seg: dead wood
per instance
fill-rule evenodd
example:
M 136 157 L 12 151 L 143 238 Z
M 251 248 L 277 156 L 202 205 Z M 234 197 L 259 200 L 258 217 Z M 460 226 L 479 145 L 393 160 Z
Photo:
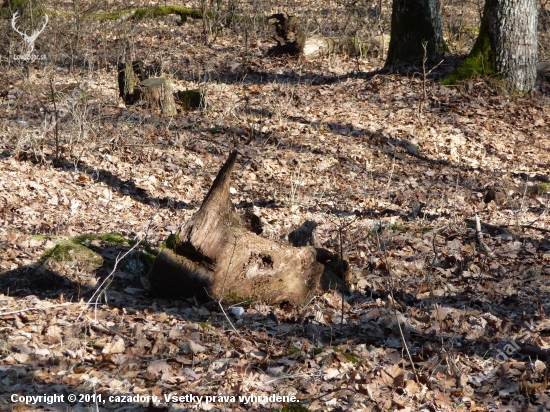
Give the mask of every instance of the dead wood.
M 317 246 L 316 238 L 314 233 L 314 229 L 319 225 L 314 221 L 307 221 L 299 227 L 293 231 L 289 233 L 288 238 L 289 242 L 295 247 L 308 246 Z
M 134 104 L 137 100 L 136 89 L 139 85 L 141 81 L 145 80 L 147 77 L 144 64 L 142 61 L 127 61 L 118 65 L 118 74 L 119 94 L 127 104 Z
M 237 158 L 237 152 L 233 151 L 220 171 L 200 208 L 181 230 L 170 238 L 156 260 L 149 279 L 153 290 L 158 297 L 183 298 L 195 296 L 202 298 L 210 297 L 225 300 L 242 300 L 251 299 L 274 303 L 285 301 L 295 304 L 301 304 L 318 291 L 325 266 L 317 261 L 317 250 L 311 246 L 297 248 L 276 243 L 258 236 L 245 228 L 237 214 L 231 201 L 229 189 L 230 177 Z M 335 286 L 337 279 L 329 279 L 322 284 Z M 327 260 L 328 256 L 324 253 L 322 259 Z
M 297 16 L 290 16 L 286 13 L 277 13 L 270 16 L 269 20 L 274 20 L 274 24 L 277 35 L 273 38 L 278 44 L 268 51 L 268 55 L 276 56 L 281 55 L 285 55 L 297 56 L 303 52 L 306 40 L 306 35 L 299 27 Z
M 167 79 L 162 77 L 160 78 L 152 78 L 144 80 L 140 83 L 140 86 L 136 88 L 135 94 L 137 95 L 138 100 L 145 102 L 148 107 L 152 109 L 157 109 L 161 111 L 164 116 L 174 116 L 177 112 L 175 102 L 170 83 Z

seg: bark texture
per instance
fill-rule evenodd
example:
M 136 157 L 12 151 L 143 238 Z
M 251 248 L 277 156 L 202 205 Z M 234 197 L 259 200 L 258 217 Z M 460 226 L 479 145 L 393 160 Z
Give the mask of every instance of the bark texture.
M 231 201 L 229 192 L 230 176 L 236 162 L 237 152 L 233 151 L 220 171 L 197 213 L 188 221 L 182 229 L 168 240 L 166 246 L 158 255 L 150 276 L 151 287 L 157 296 L 171 298 L 185 298 L 195 296 L 202 298 L 209 297 L 228 301 L 252 299 L 275 303 L 285 301 L 295 304 L 301 304 L 318 290 L 325 266 L 317 261 L 317 250 L 312 247 L 295 248 L 287 245 L 282 245 L 260 237 L 248 231 L 242 224 Z
M 453 84 L 458 81 L 481 75 L 500 75 L 505 79 L 509 88 L 527 92 L 532 89 L 536 81 L 538 57 L 537 28 L 537 0 L 486 0 L 484 11 L 479 34 L 475 44 L 469 55 L 454 72 L 443 84 Z
M 280 13 L 271 15 L 269 19 L 273 21 L 277 35 L 273 38 L 278 44 L 267 52 L 271 56 L 286 55 L 297 56 L 303 52 L 306 39 L 305 33 L 300 29 L 298 20 L 296 16 L 290 16 L 285 13 Z
M 487 18 L 489 35 L 494 38 L 496 54 L 496 69 L 504 78 L 508 80 L 513 88 L 526 92 L 531 90 L 536 80 L 536 66 L 538 62 L 537 23 L 537 0 L 487 0 L 485 11 Z
M 141 61 L 126 61 L 128 62 L 118 64 L 118 74 L 119 94 L 127 104 L 133 104 L 137 100 L 137 96 L 135 90 L 139 85 L 141 81 L 145 80 L 147 77 L 145 70 L 144 63 Z
M 166 78 L 150 78 L 141 82 L 139 87 L 137 89 L 136 87 L 138 99 L 146 102 L 147 106 L 152 109 L 157 109 L 161 111 L 164 116 L 174 116 L 177 112 L 175 102 L 170 83 Z
M 429 60 L 435 60 L 443 55 L 447 49 L 446 43 L 443 39 L 440 0 L 394 0 L 392 10 L 391 31 L 389 48 L 385 67 L 421 64 L 424 56 L 423 42 L 427 41 L 426 56 Z

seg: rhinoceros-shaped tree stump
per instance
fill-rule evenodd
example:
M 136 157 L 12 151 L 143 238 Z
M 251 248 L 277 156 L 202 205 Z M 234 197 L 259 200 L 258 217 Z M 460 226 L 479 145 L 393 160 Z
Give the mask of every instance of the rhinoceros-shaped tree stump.
M 321 288 L 320 284 L 336 283 L 332 281 L 320 283 L 325 266 L 316 259 L 319 249 L 312 247 L 295 247 L 279 244 L 261 237 L 247 230 L 236 213 L 230 197 L 230 176 L 237 158 L 237 152 L 233 151 L 219 172 L 200 208 L 178 233 L 170 236 L 157 258 L 150 276 L 151 285 L 155 296 L 169 298 L 186 298 L 194 296 L 205 299 L 209 297 L 218 300 L 251 299 L 271 303 L 286 301 L 293 304 L 300 304 L 310 298 Z

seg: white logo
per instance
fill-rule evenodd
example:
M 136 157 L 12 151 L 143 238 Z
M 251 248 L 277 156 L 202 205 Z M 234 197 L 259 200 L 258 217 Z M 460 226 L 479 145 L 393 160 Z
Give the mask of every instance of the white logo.
M 21 35 L 25 44 L 24 53 L 18 57 L 21 60 L 30 60 L 32 59 L 37 60 L 36 56 L 32 56 L 34 49 L 34 43 L 38 37 L 46 27 L 49 20 L 48 15 L 45 14 L 45 20 L 43 26 L 39 30 L 35 31 L 29 36 L 26 32 L 22 32 L 16 28 L 16 21 L 18 17 L 18 12 L 15 12 L 12 17 L 11 23 L 14 30 L 20 35 Z

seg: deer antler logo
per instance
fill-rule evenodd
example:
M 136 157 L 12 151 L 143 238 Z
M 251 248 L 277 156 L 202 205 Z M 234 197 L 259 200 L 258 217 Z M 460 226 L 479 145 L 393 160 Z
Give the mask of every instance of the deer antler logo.
M 34 43 L 38 37 L 46 27 L 49 20 L 48 15 L 45 14 L 45 20 L 43 26 L 39 30 L 35 31 L 29 36 L 26 32 L 22 32 L 17 29 L 16 25 L 16 21 L 18 17 L 18 12 L 15 12 L 12 17 L 11 24 L 13 29 L 20 35 L 21 35 L 25 44 L 25 51 L 21 57 L 21 58 L 26 60 L 30 59 L 32 53 L 34 49 Z

